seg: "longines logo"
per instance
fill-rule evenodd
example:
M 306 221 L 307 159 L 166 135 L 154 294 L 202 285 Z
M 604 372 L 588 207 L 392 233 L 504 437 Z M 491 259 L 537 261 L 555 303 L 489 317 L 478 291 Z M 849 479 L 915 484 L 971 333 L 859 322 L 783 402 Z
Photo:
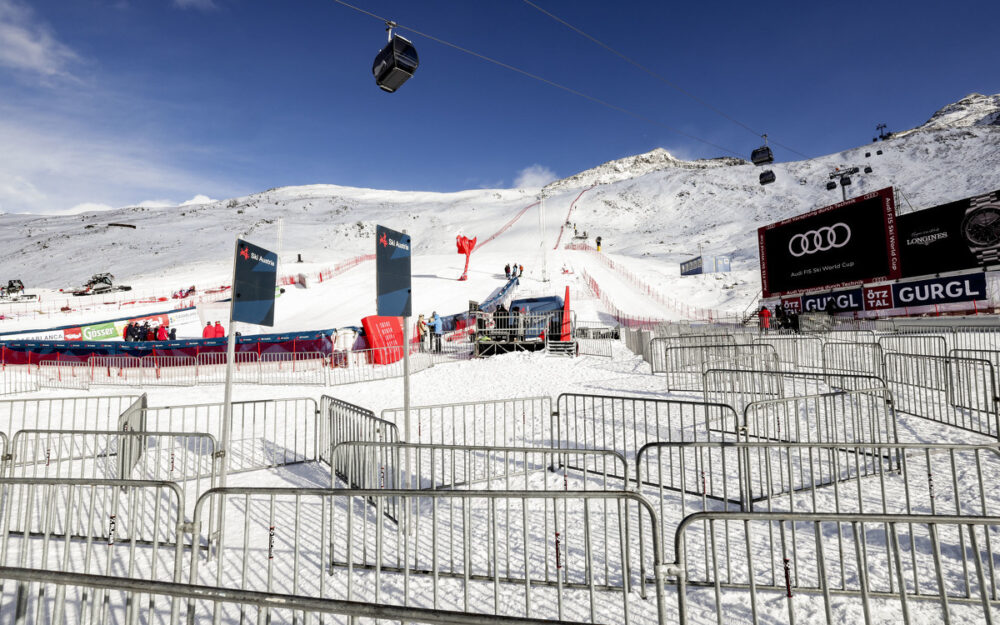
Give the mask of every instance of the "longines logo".
M 907 239 L 906 244 L 912 246 L 924 246 L 929 245 L 937 241 L 949 238 L 947 232 L 936 232 L 930 234 L 920 235 Z

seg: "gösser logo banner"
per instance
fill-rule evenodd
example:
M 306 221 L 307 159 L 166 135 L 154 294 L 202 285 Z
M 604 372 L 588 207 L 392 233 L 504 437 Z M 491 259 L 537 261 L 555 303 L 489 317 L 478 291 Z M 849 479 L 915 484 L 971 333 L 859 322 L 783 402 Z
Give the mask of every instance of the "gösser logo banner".
M 237 238 L 234 274 L 232 320 L 266 326 L 273 326 L 277 263 L 277 254 Z
M 870 194 L 759 228 L 758 237 L 763 295 L 767 297 L 812 289 L 851 285 L 863 282 L 900 278 L 900 266 L 896 236 L 895 211 L 892 189 L 886 188 Z
M 398 316 L 407 317 L 411 316 L 411 236 L 377 225 L 376 232 L 376 261 L 377 315 L 391 317 Z

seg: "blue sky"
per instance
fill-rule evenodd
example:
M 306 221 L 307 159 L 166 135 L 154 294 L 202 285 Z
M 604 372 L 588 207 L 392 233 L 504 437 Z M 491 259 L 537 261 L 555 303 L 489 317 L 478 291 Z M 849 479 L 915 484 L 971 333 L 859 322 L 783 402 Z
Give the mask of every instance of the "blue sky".
M 220 199 L 286 185 L 320 183 L 389 189 L 449 191 L 485 187 L 506 187 L 568 176 L 606 161 L 662 147 L 685 159 L 726 155 L 718 146 L 746 157 L 760 141 L 754 134 L 606 51 L 521 0 L 353 0 L 354 5 L 626 109 L 641 120 L 404 31 L 416 44 L 422 62 L 415 77 L 394 95 L 379 91 L 370 73 L 371 61 L 386 39 L 382 22 L 326 0 L 0 0 L 0 212 L 58 212 L 91 207 L 183 202 L 199 195 Z M 995 39 L 1000 3 L 872 2 L 845 6 L 815 3 L 696 3 L 533 0 L 536 4 L 645 65 L 670 82 L 761 133 L 812 158 L 869 142 L 879 121 L 901 130 L 922 123 L 937 109 L 972 92 L 1000 93 Z M 799 160 L 799 155 L 776 146 L 778 160 Z M 667 127 L 701 138 L 715 147 L 669 131 Z

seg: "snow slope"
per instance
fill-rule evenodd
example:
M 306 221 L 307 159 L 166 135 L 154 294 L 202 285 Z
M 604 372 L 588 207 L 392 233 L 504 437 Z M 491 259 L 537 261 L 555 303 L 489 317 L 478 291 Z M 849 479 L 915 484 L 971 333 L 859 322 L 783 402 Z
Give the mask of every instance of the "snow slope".
M 482 300 L 503 282 L 502 266 L 513 261 L 526 267 L 522 293 L 562 293 L 565 284 L 584 291 L 579 271 L 568 277 L 558 273 L 562 264 L 601 271 L 587 254 L 561 250 L 572 238 L 572 228 L 562 229 L 566 220 L 591 237 L 603 236 L 605 252 L 658 289 L 698 306 L 734 311 L 745 309 L 759 289 L 755 233 L 758 226 L 841 200 L 841 190 L 825 190 L 829 172 L 838 167 L 872 165 L 873 174 L 854 176 L 851 197 L 891 185 L 901 190 L 901 213 L 926 207 L 1000 187 L 1000 96 L 971 95 L 938 111 L 926 124 L 891 139 L 808 160 L 773 164 L 778 182 L 763 188 L 756 182 L 761 169 L 735 158 L 684 162 L 661 150 L 614 161 L 550 184 L 543 189 L 474 190 L 452 193 L 389 191 L 320 185 L 281 188 L 204 205 L 161 208 L 132 207 L 73 216 L 0 215 L 0 281 L 18 277 L 43 298 L 39 306 L 0 304 L 0 331 L 76 323 L 72 313 L 56 314 L 45 302 L 79 308 L 83 301 L 62 301 L 56 289 L 78 285 L 93 273 L 109 270 L 138 295 L 161 294 L 194 284 L 201 289 L 229 283 L 233 240 L 238 234 L 271 249 L 278 246 L 279 219 L 283 221 L 280 274 L 312 273 L 354 256 L 371 253 L 376 223 L 407 231 L 414 240 L 414 311 L 451 313 L 466 308 L 468 300 Z M 374 312 L 373 264 L 368 262 L 320 285 L 313 279 L 309 289 L 290 289 L 279 301 L 277 331 L 356 325 L 360 317 Z M 732 254 L 734 273 L 721 278 L 679 278 L 678 263 L 700 252 Z M 644 314 L 654 307 L 612 275 L 603 275 L 601 285 Z M 457 282 L 464 260 L 453 243 L 457 234 L 479 237 L 481 246 L 473 253 L 469 282 Z M 539 239 L 540 198 L 544 198 L 544 246 Z M 547 254 L 550 282 L 542 282 L 543 249 Z M 103 319 L 127 315 L 109 306 Z M 86 313 L 88 319 L 102 318 L 100 306 Z M 135 230 L 115 227 L 111 223 L 135 224 Z M 293 263 L 300 253 L 305 263 Z

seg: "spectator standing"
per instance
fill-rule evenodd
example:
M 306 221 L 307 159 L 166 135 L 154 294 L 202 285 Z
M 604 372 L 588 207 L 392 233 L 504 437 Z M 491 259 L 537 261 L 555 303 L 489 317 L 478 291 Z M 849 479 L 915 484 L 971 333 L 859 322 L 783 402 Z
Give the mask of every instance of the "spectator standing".
M 168 336 L 169 340 L 174 341 L 176 340 L 176 329 L 175 327 L 171 327 Z
M 524 268 L 523 265 L 519 265 L 519 270 L 518 277 L 524 276 L 523 275 Z
M 219 321 L 216 321 L 213 329 L 214 331 L 214 338 L 223 338 L 226 336 L 225 331 L 223 327 Z
M 506 279 L 510 280 L 511 268 L 510 264 L 508 264 L 504 267 Z
M 206 322 L 206 325 L 202 333 L 202 338 L 214 338 L 215 334 L 214 329 L 212 326 L 211 322 Z
M 431 318 L 431 324 L 433 328 L 433 350 L 436 354 L 441 352 L 441 337 L 443 333 L 443 322 L 440 316 L 434 311 Z
M 143 327 L 143 335 L 145 341 L 152 341 L 156 340 L 156 335 L 154 329 L 150 326 L 149 322 L 144 322 Z
M 763 332 L 767 332 L 770 327 L 770 322 L 771 312 L 766 306 L 762 306 L 759 312 L 759 316 L 760 328 Z
M 427 332 L 427 323 L 424 314 L 419 314 L 416 329 L 418 339 L 419 349 L 422 353 L 425 349 L 424 342 Z
M 166 341 L 168 338 L 168 333 L 165 325 L 158 325 L 156 332 L 156 340 L 161 341 Z

